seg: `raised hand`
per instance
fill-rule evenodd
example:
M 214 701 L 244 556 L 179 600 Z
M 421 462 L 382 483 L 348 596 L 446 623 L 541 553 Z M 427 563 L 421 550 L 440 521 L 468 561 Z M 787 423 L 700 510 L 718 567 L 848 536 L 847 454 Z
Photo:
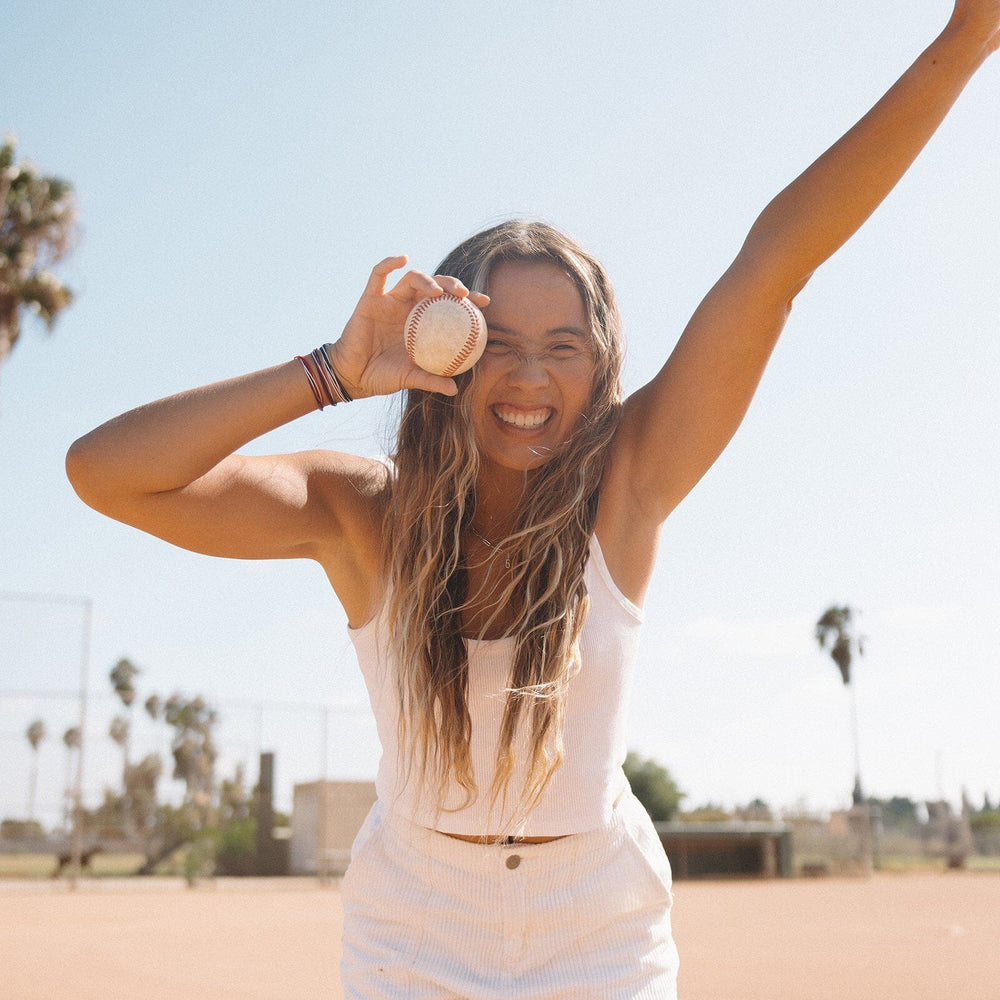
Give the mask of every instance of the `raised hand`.
M 638 456 L 626 455 L 620 466 L 631 471 L 623 492 L 638 501 L 639 512 L 652 511 L 655 518 L 666 517 L 718 457 L 743 418 L 792 303 L 815 271 L 855 233 L 902 177 L 929 140 L 980 65 L 1000 46 L 1000 0 L 957 0 L 947 25 L 872 109 L 767 205 L 753 226 L 735 261 L 702 301 L 664 368 L 650 383 L 627 401 L 626 419 L 637 431 L 621 438 Z M 633 517 L 630 530 L 639 530 Z
M 454 379 L 431 374 L 414 365 L 406 351 L 403 338 L 403 328 L 408 313 L 418 301 L 426 297 L 436 297 L 446 292 L 460 298 L 466 296 L 481 309 L 490 302 L 487 295 L 471 292 L 457 279 L 442 274 L 432 277 L 415 270 L 408 271 L 390 290 L 386 290 L 389 275 L 407 265 L 406 256 L 393 256 L 383 260 L 373 268 L 365 289 L 339 340 L 327 350 L 338 375 L 353 398 L 389 394 L 409 387 L 451 395 L 458 391 Z
M 995 52 L 1000 46 L 1000 0 L 956 0 L 950 26 L 960 30 L 974 32 L 983 39 L 986 55 Z

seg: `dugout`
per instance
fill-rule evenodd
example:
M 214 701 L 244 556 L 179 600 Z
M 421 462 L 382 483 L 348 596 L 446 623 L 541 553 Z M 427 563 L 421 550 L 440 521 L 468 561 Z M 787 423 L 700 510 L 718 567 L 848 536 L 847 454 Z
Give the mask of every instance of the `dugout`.
M 770 878 L 777 877 L 791 877 L 794 873 L 791 829 L 783 824 L 758 821 L 728 821 L 724 822 L 658 822 L 654 825 L 670 861 L 673 875 L 676 879 L 729 876 Z

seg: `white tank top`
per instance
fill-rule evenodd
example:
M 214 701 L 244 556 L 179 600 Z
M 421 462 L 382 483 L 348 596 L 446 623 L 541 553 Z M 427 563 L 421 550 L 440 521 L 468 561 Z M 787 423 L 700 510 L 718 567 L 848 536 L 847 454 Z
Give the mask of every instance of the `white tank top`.
M 628 783 L 621 768 L 626 755 L 625 722 L 634 661 L 643 611 L 623 595 L 612 580 L 597 539 L 593 536 L 584 578 L 591 604 L 580 637 L 581 670 L 570 680 L 565 711 L 563 760 L 526 822 L 515 830 L 521 836 L 556 836 L 589 831 L 609 821 L 614 802 Z M 512 664 L 514 639 L 467 640 L 469 665 L 468 704 L 471 721 L 471 758 L 478 795 L 473 803 L 458 810 L 465 797 L 457 783 L 445 796 L 443 811 L 436 813 L 436 790 L 421 787 L 416 767 L 407 783 L 398 765 L 398 703 L 393 660 L 388 651 L 388 632 L 382 614 L 360 628 L 349 630 L 370 698 L 382 750 L 375 790 L 387 808 L 400 812 L 415 823 L 447 833 L 481 835 L 509 832 L 510 816 L 487 815 L 498 739 Z M 513 799 L 523 786 L 527 751 L 522 732 L 515 744 L 516 765 L 510 784 Z

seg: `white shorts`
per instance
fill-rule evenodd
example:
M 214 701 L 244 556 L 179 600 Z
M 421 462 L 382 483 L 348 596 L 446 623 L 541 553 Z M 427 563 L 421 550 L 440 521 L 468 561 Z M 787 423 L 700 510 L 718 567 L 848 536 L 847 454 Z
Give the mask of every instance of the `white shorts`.
M 464 842 L 415 825 L 375 804 L 355 841 L 350 866 L 343 882 L 344 930 L 342 972 L 345 1000 L 675 1000 L 678 958 L 670 928 L 671 878 L 669 863 L 648 815 L 628 789 L 617 802 L 608 826 L 541 844 L 483 845 Z

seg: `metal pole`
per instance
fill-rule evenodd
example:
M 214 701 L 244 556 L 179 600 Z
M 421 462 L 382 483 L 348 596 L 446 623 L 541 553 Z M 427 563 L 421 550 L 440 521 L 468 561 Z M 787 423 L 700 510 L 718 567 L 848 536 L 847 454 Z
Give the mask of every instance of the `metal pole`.
M 86 744 L 87 696 L 89 665 L 93 612 L 93 601 L 87 597 L 84 601 L 84 623 L 80 673 L 80 744 L 78 748 L 76 779 L 73 796 L 73 827 L 69 884 L 71 890 L 75 890 L 81 873 L 82 865 L 84 754 Z
M 330 711 L 327 707 L 322 710 L 323 714 L 322 737 L 322 760 L 320 792 L 318 799 L 320 812 L 318 828 L 319 846 L 317 856 L 319 883 L 324 886 L 329 884 L 329 864 L 327 840 L 327 806 L 328 778 L 328 752 Z
M 849 685 L 850 693 L 851 717 L 853 748 L 854 752 L 855 775 L 858 789 L 862 789 L 861 776 L 860 747 L 856 692 L 854 683 Z
M 70 874 L 70 888 L 75 889 L 82 865 L 82 822 L 83 816 L 82 797 L 84 766 L 84 751 L 86 740 L 87 694 L 93 611 L 93 600 L 89 597 L 66 595 L 0 591 L 0 601 L 52 604 L 70 604 L 82 606 L 84 613 L 83 622 L 80 669 L 80 745 L 78 749 L 76 778 L 73 796 L 73 823 Z
M 856 690 L 854 683 L 849 685 L 850 691 L 851 717 L 855 764 L 854 808 L 861 811 L 862 863 L 866 874 L 870 876 L 874 870 L 876 851 L 874 840 L 875 833 L 870 803 L 864 792 L 861 776 L 860 748 Z

